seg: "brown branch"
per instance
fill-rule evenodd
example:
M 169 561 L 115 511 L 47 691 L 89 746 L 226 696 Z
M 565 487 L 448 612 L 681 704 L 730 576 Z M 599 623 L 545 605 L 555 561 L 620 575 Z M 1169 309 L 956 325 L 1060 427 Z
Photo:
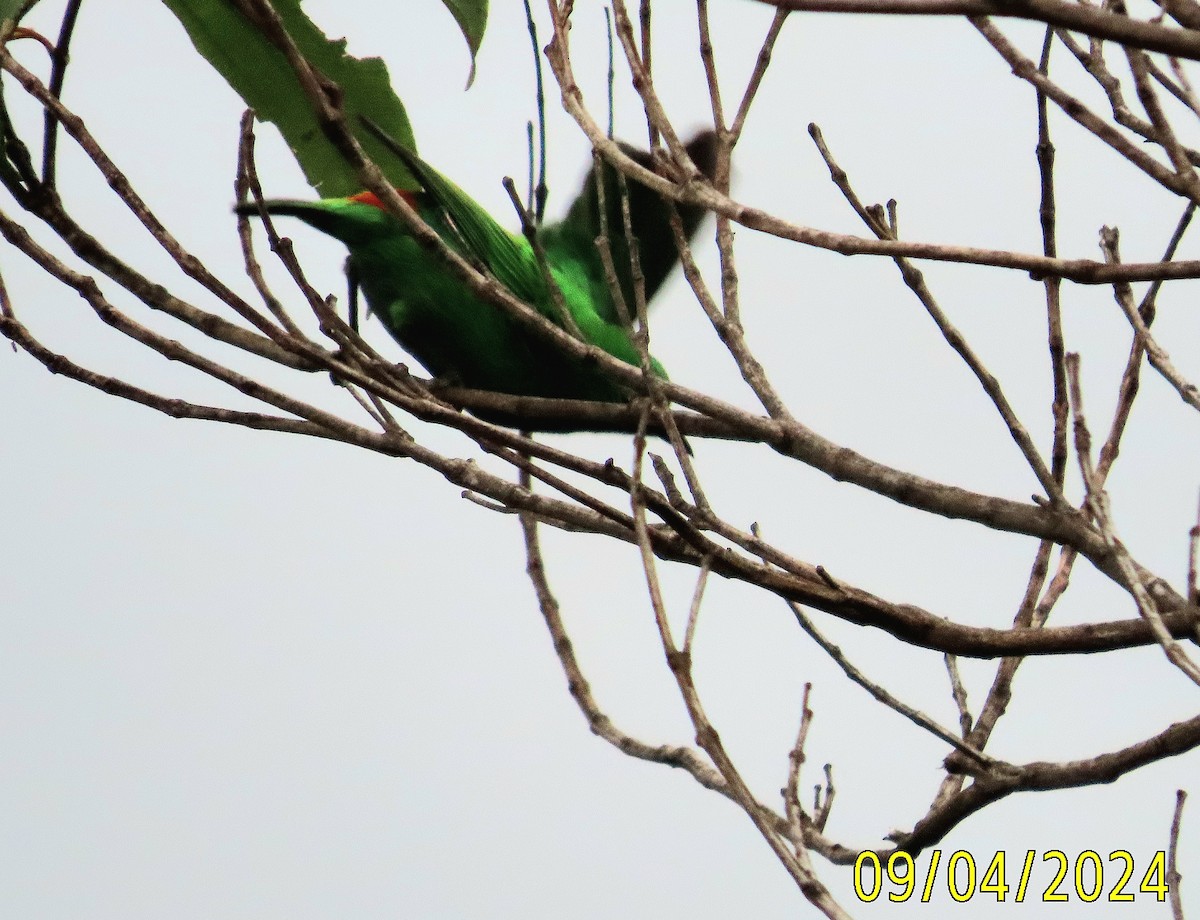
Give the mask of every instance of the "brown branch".
M 707 414 L 753 424 L 776 450 L 817 467 L 833 477 L 870 485 L 871 490 L 933 513 L 984 521 L 990 526 L 1077 546 L 1103 571 L 1116 578 L 1099 537 L 1075 512 L 1039 508 L 979 495 L 892 470 L 821 438 L 795 421 L 775 419 L 764 422 L 721 401 L 665 381 L 662 392 L 673 401 Z M 579 342 L 516 298 L 493 279 L 482 276 L 438 237 L 383 179 L 378 169 L 366 160 L 305 61 L 292 45 L 287 53 L 329 131 L 339 136 L 340 145 L 364 182 L 409 227 L 415 239 L 439 255 L 456 276 L 462 278 L 476 295 L 506 310 L 535 333 L 580 360 L 592 362 L 640 393 L 645 386 L 643 372 L 598 349 Z M 665 184 L 672 199 L 680 194 L 676 186 L 630 160 L 621 149 L 599 132 L 594 137 L 589 129 L 589 139 L 616 163 L 653 189 Z M 569 110 L 573 108 L 569 69 L 562 59 L 565 26 L 556 11 L 555 37 L 548 52 Z M 263 0 L 238 0 L 239 4 L 253 6 L 267 16 L 275 14 Z M 632 43 L 626 18 L 622 42 Z M 665 133 L 672 147 L 676 139 Z
M 789 754 L 789 767 L 785 787 L 781 790 L 785 805 L 785 814 L 791 824 L 802 834 L 806 825 L 810 824 L 812 819 L 806 814 L 799 797 L 799 783 L 801 770 L 805 761 L 805 746 L 809 729 L 813 716 L 809 703 L 812 686 L 811 682 L 805 682 L 801 704 L 801 718 L 796 740 Z
M 1166 189 L 1182 196 L 1190 196 L 1197 193 L 1193 185 L 1151 156 L 1116 128 L 1095 114 L 1076 97 L 1068 93 L 1039 71 L 1038 67 L 1018 50 L 989 19 L 974 17 L 969 21 L 1009 65 L 1016 76 L 1028 82 L 1054 102 L 1065 114 L 1111 148 L 1119 155 Z M 1110 280 L 1135 280 L 1115 277 Z
M 1166 151 L 1179 179 L 1194 203 L 1200 195 L 1200 184 L 1188 152 L 1180 142 L 1160 103 L 1149 72 L 1149 58 L 1143 51 L 1127 47 L 1125 51 L 1128 63 L 1134 76 L 1135 89 L 1141 102 L 1155 129 L 1154 140 Z
M 1160 143 L 1160 137 L 1154 125 L 1132 112 L 1125 101 L 1121 82 L 1109 69 L 1103 55 L 1104 44 L 1093 38 L 1087 49 L 1071 35 L 1060 30 L 1054 33 L 1099 85 L 1108 97 L 1113 119 L 1117 123 L 1153 143 Z M 1176 84 L 1151 60 L 1147 60 L 1146 70 L 1183 103 L 1200 115 L 1200 108 L 1193 94 L 1182 84 Z M 1200 165 L 1200 151 L 1183 146 L 1183 152 L 1190 163 Z
M 973 722 L 968 703 L 968 696 L 958 668 L 956 656 L 944 654 L 943 658 L 951 685 L 952 696 L 959 714 L 959 720 L 960 734 L 964 739 L 968 738 Z
M 151 236 L 177 264 L 182 271 L 270 338 L 277 342 L 282 335 L 274 325 L 213 275 L 198 258 L 186 250 L 162 224 L 133 188 L 127 177 L 106 154 L 78 116 L 69 110 L 31 73 L 20 65 L 4 48 L 0 46 L 0 68 L 14 77 L 28 93 L 45 107 L 84 151 L 122 202 L 142 224 Z M 44 186 L 30 193 L 30 200 L 22 202 L 23 206 L 45 220 L 70 244 L 71 240 L 60 225 L 68 221 L 57 195 L 51 187 Z M 98 252 L 103 248 L 97 244 L 91 248 Z M 131 275 L 127 267 L 124 274 Z
M 1068 650 L 1097 650 L 1147 642 L 1137 622 L 1080 627 L 1074 632 L 1031 637 L 999 630 L 976 632 L 909 607 L 884 603 L 866 594 L 831 588 L 826 583 L 786 576 L 733 555 L 709 542 L 694 546 L 695 536 L 683 527 L 686 538 L 655 532 L 655 552 L 693 564 L 716 549 L 721 551 L 713 570 L 758 584 L 762 579 L 769 590 L 862 623 L 879 626 L 909 640 L 957 654 L 1018 654 L 1033 647 L 1038 653 L 1057 653 Z M 925 481 L 875 465 L 796 426 L 781 432 L 777 422 L 760 419 L 701 396 L 701 405 L 747 424 L 757 437 L 769 436 L 780 451 L 811 455 L 818 467 L 848 479 L 866 472 L 886 494 L 944 509 L 947 495 L 952 509 L 965 498 L 973 513 L 1052 533 L 1064 541 L 1074 541 L 1095 549 L 1100 545 L 1085 524 L 1059 513 L 934 485 L 934 492 L 923 495 Z M 431 400 L 414 398 L 391 385 L 395 372 L 382 367 L 376 377 L 303 343 L 287 342 L 300 352 L 280 350 L 279 363 L 304 369 L 323 367 L 422 418 L 453 426 L 491 442 L 514 443 L 515 435 L 458 413 Z M 339 429 L 342 440 L 392 455 L 411 456 L 459 484 L 478 481 L 444 459 L 420 450 L 401 434 L 390 430 L 381 442 L 371 432 L 351 426 Z M 212 373 L 251 396 L 329 427 L 348 426 L 343 420 L 284 397 L 276 391 L 257 387 L 245 378 L 219 371 L 188 351 L 177 354 L 205 373 Z M 546 519 L 557 517 L 562 524 L 631 539 L 628 530 L 590 509 L 584 514 L 562 502 L 551 515 L 543 505 L 536 508 Z M 86 237 L 78 235 L 58 212 L 51 212 L 78 249 L 113 270 L 114 259 Z M 10 222 L 4 225 L 11 240 L 20 247 L 30 246 L 29 236 Z M 1183 628 L 1190 614 L 1184 610 L 1168 618 L 1168 628 Z M 148 295 L 172 307 L 175 303 L 163 289 L 151 286 Z M 504 494 L 504 487 L 489 479 L 487 488 L 472 488 L 493 497 Z M 198 328 L 208 332 L 208 314 L 200 313 Z M 669 516 L 670 506 L 664 498 L 660 512 Z M 335 323 L 336 318 L 323 316 L 322 323 Z M 671 387 L 671 395 L 690 392 Z M 630 375 L 641 376 L 634 368 L 625 368 Z M 230 328 L 215 323 L 217 331 Z
M 641 487 L 641 467 L 644 454 L 644 438 L 640 431 L 637 439 L 633 474 L 635 486 L 630 495 L 637 539 L 650 600 L 663 652 L 693 726 L 698 746 L 708 755 L 728 787 L 730 798 L 739 805 L 808 900 L 831 920 L 851 920 L 815 874 L 807 848 L 803 843 L 793 849 L 788 838 L 780 833 L 776 816 L 756 799 L 737 768 L 704 710 L 693 676 L 691 651 L 680 648 L 672 636 L 646 523 L 646 508 Z M 688 637 L 694 633 L 698 602 L 694 601 L 689 614 Z
M 1135 333 L 1118 389 L 1117 402 L 1108 434 L 1098 456 L 1096 474 L 1100 483 L 1105 481 L 1119 453 L 1120 444 L 1140 388 L 1142 361 L 1146 352 L 1145 339 L 1136 333 L 1137 323 L 1147 330 L 1155 318 L 1158 284 L 1151 285 L 1138 306 L 1134 308 L 1132 291 L 1127 284 L 1115 284 L 1113 288 L 1114 299 L 1127 317 L 1134 316 Z M 1196 204 L 1189 202 L 1176 226 L 1163 257 L 1164 262 L 1172 259 L 1196 211 Z M 1120 261 L 1119 234 L 1115 228 L 1104 228 L 1101 233 L 1101 248 L 1107 261 L 1116 263 Z
M 107 394 L 145 406 L 174 418 L 213 421 L 259 430 L 308 435 L 328 439 L 337 439 L 333 433 L 310 421 L 199 404 L 178 398 L 163 396 L 114 377 L 88 369 L 53 351 L 37 340 L 9 310 L 4 310 L 0 316 L 0 333 L 36 359 L 53 374 L 61 374 Z
M 923 273 L 907 259 L 897 257 L 894 261 L 900 271 L 902 279 L 923 306 L 949 346 L 960 356 L 992 402 L 1012 438 L 1052 503 L 1061 505 L 1066 503 L 1059 484 L 1047 468 L 1030 435 L 1006 397 L 997 378 L 988 370 L 961 332 L 949 319 L 926 284 Z M 895 204 L 891 202 L 892 224 L 876 218 L 864 206 L 851 186 L 848 175 L 833 157 L 818 126 L 810 123 L 809 132 L 830 173 L 833 182 L 862 220 L 881 239 L 895 239 Z
M 539 607 L 567 682 L 568 690 L 593 733 L 629 756 L 683 769 L 704 787 L 728 796 L 726 784 L 718 772 L 692 748 L 667 745 L 649 745 L 620 730 L 600 707 L 578 662 L 557 601 L 548 582 L 535 519 L 527 512 L 520 515 L 527 559 L 526 571 L 533 586 Z M 523 471 L 521 484 L 527 490 L 530 486 L 529 475 Z
M 976 778 L 971 785 L 937 805 L 906 834 L 896 836 L 897 848 L 914 853 L 940 840 L 965 818 L 990 804 L 1016 792 L 1030 792 L 1082 787 L 1110 783 L 1130 772 L 1153 763 L 1191 751 L 1200 745 L 1200 715 L 1186 721 L 1172 724 L 1157 734 L 1124 748 L 1088 759 L 1063 762 L 1035 762 L 1015 766 L 1006 764 L 1004 773 L 973 774 Z M 967 758 L 954 753 L 948 760 L 947 766 L 958 770 L 967 766 Z
M 732 139 L 731 144 L 735 144 L 742 134 L 749 111 L 770 63 L 774 48 L 789 11 L 778 8 L 761 46 L 753 69 L 729 132 Z
M 1146 620 L 1169 661 L 1200 687 L 1200 670 L 1170 633 L 1163 622 L 1158 607 L 1147 586 L 1128 560 L 1128 554 L 1116 534 L 1107 496 L 1093 466 L 1090 447 L 1091 441 L 1084 414 L 1079 376 L 1079 355 L 1070 353 L 1067 357 L 1067 366 L 1073 415 L 1075 420 L 1076 453 L 1087 492 L 1087 502 L 1093 516 L 1111 550 L 1116 563 L 1124 572 L 1129 589 L 1135 600 L 1140 614 Z
M 236 176 L 234 189 L 235 201 L 239 204 L 251 198 L 258 204 L 261 215 L 266 222 L 268 238 L 275 237 L 273 226 L 263 204 L 263 194 L 257 173 L 254 154 L 255 137 L 253 128 L 254 114 L 248 108 L 242 115 L 240 126 Z M 278 300 L 269 289 L 253 248 L 250 223 L 247 217 L 238 215 L 237 230 L 246 272 L 267 309 L 280 323 L 290 336 L 297 338 L 302 337 L 302 333 Z M 317 299 L 315 290 L 307 284 L 302 275 L 292 274 L 297 283 L 306 294 L 311 304 Z M 274 250 L 278 241 L 276 237 L 271 243 Z
M 1198 580 L 1198 571 L 1200 560 L 1200 503 L 1198 503 L 1197 518 L 1196 524 L 1189 530 L 1187 578 L 1187 596 L 1190 603 L 1200 603 L 1200 580 Z
M 1137 48 L 1159 52 L 1190 60 L 1200 60 L 1200 33 L 1191 29 L 1179 29 L 1135 19 L 1090 6 L 1056 0 L 759 0 L 769 5 L 794 11 L 825 12 L 876 15 L 958 16 L 978 17 L 987 16 L 1017 18 L 1041 22 Z
M 1135 335 L 1134 352 L 1144 353 L 1149 363 L 1178 394 L 1186 404 L 1200 412 L 1200 388 L 1184 378 L 1171 361 L 1170 355 L 1158 343 L 1150 332 L 1149 327 L 1140 310 L 1134 305 L 1131 292 L 1127 286 L 1116 286 L 1114 290 L 1118 304 L 1132 327 Z M 1107 227 L 1102 229 L 1102 236 L 1107 236 L 1111 241 L 1105 244 L 1115 253 L 1116 230 Z M 1130 361 L 1135 360 L 1132 354 Z
M 1181 828 L 1182 814 L 1187 795 L 1184 790 L 1180 789 L 1176 791 L 1176 802 L 1170 829 L 1166 876 L 1173 920 L 1183 920 L 1184 916 L 1180 888 L 1182 877 L 1178 869 L 1177 861 L 1178 843 Z
M 566 33 L 557 33 L 548 48 L 548 58 L 559 83 L 563 106 L 606 160 L 622 172 L 670 200 L 699 205 L 744 226 L 785 239 L 845 255 L 874 255 L 894 258 L 898 256 L 972 264 L 1025 271 L 1037 279 L 1053 276 L 1085 284 L 1107 284 L 1118 280 L 1145 281 L 1200 277 L 1200 261 L 1111 265 L 1088 259 L 1064 259 L 1009 251 L 898 240 L 879 240 L 831 232 L 791 223 L 762 210 L 739 203 L 712 187 L 694 181 L 678 185 L 652 172 L 629 157 L 589 115 L 566 53 Z M 1122 153 L 1134 158 L 1135 165 L 1154 168 L 1166 183 L 1176 182 L 1173 174 L 1121 137 Z M 1097 130 L 1116 132 L 1097 119 Z
M 1200 5 L 1194 0 L 1155 0 L 1162 10 L 1181 25 L 1191 29 L 1200 28 Z
M 875 682 L 869 679 L 866 674 L 852 664 L 839 647 L 831 642 L 818 631 L 801 606 L 795 603 L 789 603 L 794 615 L 803 629 L 839 667 L 849 679 L 867 691 L 875 699 L 965 755 L 991 767 L 996 766 L 997 762 L 936 722 L 926 714 L 906 704 Z

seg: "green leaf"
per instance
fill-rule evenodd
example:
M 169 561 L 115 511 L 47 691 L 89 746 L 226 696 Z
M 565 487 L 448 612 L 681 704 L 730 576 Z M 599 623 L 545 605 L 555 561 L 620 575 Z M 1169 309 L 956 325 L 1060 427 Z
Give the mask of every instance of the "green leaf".
M 9 22 L 18 22 L 23 14 L 34 4 L 29 0 L 0 0 L 0 27 Z
M 486 27 L 488 12 L 488 0 L 443 0 L 444 4 L 457 22 L 467 43 L 471 56 L 471 67 L 467 83 L 468 89 L 475 78 L 476 56 L 481 45 Z
M 323 197 L 340 197 L 359 191 L 361 186 L 348 164 L 322 132 L 309 103 L 285 57 L 227 0 L 162 0 L 185 27 L 197 49 L 263 121 L 275 123 L 292 150 L 311 185 Z M 342 88 L 348 128 L 396 187 L 416 188 L 414 178 L 401 160 L 364 129 L 358 116 L 368 116 L 401 145 L 415 146 L 405 107 L 392 90 L 385 63 L 379 58 L 356 59 L 345 54 L 345 40 L 330 41 L 305 15 L 298 0 L 273 0 L 273 5 L 294 42 L 310 63 Z

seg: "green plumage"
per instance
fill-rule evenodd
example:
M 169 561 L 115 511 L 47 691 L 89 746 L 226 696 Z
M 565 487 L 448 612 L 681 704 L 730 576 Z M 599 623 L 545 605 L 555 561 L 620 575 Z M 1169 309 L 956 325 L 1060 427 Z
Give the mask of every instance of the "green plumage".
M 352 199 L 329 199 L 314 201 L 267 201 L 268 214 L 296 217 L 343 242 L 350 252 L 350 265 L 372 309 L 398 343 L 435 377 L 471 388 L 518 395 L 620 402 L 629 397 L 629 391 L 599 368 L 574 359 L 495 306 L 479 299 L 438 257 L 415 240 L 400 221 L 370 202 Z M 410 167 L 424 188 L 407 194 L 424 221 L 456 252 L 482 267 L 511 292 L 561 327 L 561 318 L 529 241 L 504 229 L 462 190 L 411 153 Z M 640 364 L 629 330 L 620 323 L 594 244 L 600 230 L 593 173 L 563 222 L 538 231 L 550 273 L 583 339 L 634 367 Z M 668 206 L 648 188 L 629 183 L 632 224 L 639 243 L 648 299 L 659 288 L 678 257 L 668 219 Z M 631 312 L 634 303 L 617 186 L 611 170 L 605 170 L 609 234 L 619 279 Z M 703 134 L 688 146 L 702 171 L 712 174 L 712 134 Z M 699 209 L 682 208 L 685 230 L 691 235 L 704 214 Z M 241 205 L 239 213 L 258 214 L 254 205 Z M 652 359 L 652 370 L 665 379 L 663 367 Z M 648 164 L 647 153 L 630 152 Z

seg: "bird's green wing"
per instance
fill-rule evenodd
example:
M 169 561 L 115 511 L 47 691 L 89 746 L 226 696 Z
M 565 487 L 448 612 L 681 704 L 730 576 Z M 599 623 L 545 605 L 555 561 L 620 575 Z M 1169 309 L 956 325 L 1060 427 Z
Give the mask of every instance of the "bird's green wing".
M 504 229 L 490 214 L 454 183 L 409 150 L 396 148 L 435 204 L 445 212 L 473 256 L 485 266 L 507 288 L 525 301 L 536 304 L 545 300 L 545 285 L 528 242 Z

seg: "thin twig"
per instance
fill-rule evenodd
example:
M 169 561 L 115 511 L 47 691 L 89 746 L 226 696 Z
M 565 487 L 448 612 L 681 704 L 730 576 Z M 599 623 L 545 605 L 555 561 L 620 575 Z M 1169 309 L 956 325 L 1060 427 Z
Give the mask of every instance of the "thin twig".
M 1133 596 L 1139 612 L 1149 625 L 1169 661 L 1200 687 L 1200 670 L 1166 627 L 1143 578 L 1129 562 L 1128 554 L 1119 540 L 1113 526 L 1107 495 L 1099 481 L 1091 459 L 1091 441 L 1083 411 L 1082 394 L 1079 377 L 1079 355 L 1070 353 L 1067 357 L 1067 367 L 1074 422 L 1077 455 L 1088 498 L 1088 505 L 1119 568 L 1125 576 L 1127 588 Z
M 1125 53 L 1134 77 L 1135 87 L 1140 100 L 1155 129 L 1154 139 L 1167 153 L 1178 177 L 1194 202 L 1200 195 L 1200 182 L 1197 178 L 1194 167 L 1162 108 L 1148 70 L 1148 56 L 1138 49 L 1126 47 Z
M 796 224 L 736 201 L 712 185 L 693 183 L 677 185 L 637 163 L 621 150 L 594 120 L 583 105 L 582 95 L 563 50 L 566 34 L 560 29 L 549 47 L 550 60 L 559 82 L 564 106 L 604 158 L 622 172 L 666 198 L 702 206 L 748 228 L 843 255 L 899 256 L 983 265 L 1024 271 L 1039 280 L 1049 275 L 1085 284 L 1107 284 L 1117 280 L 1135 281 L 1200 277 L 1200 261 L 1194 260 L 1169 263 L 1128 263 L 1113 267 L 1094 260 L 1055 258 L 1011 251 L 898 240 L 882 240 L 832 232 Z M 1172 173 L 1125 140 L 1119 152 L 1140 168 L 1157 169 L 1154 177 L 1169 186 L 1177 181 Z M 1056 91 L 1056 99 L 1072 111 L 1083 104 Z M 672 148 L 672 156 L 679 158 L 679 151 Z M 1097 127 L 1106 123 L 1097 118 Z M 1023 70 L 1024 65 L 1018 60 L 1016 65 Z M 1037 71 L 1031 61 L 1028 68 Z
M 714 126 L 719 136 L 726 130 L 726 124 L 723 104 L 714 53 L 709 22 L 708 0 L 696 0 L 697 18 L 699 26 L 699 51 L 705 74 Z
M 1198 582 L 1198 557 L 1200 557 L 1200 502 L 1198 502 L 1197 523 L 1189 530 L 1189 544 L 1187 578 L 1187 596 L 1191 603 L 1200 603 L 1200 582 Z
M 705 787 L 726 794 L 724 780 L 694 749 L 680 746 L 646 744 L 619 729 L 598 704 L 576 657 L 573 644 L 567 632 L 560 608 L 548 582 L 535 519 L 526 511 L 519 516 L 523 532 L 527 559 L 526 570 L 531 582 L 554 649 L 567 680 L 568 689 L 593 733 L 629 756 L 683 769 Z M 520 486 L 528 492 L 532 487 L 527 471 L 522 471 Z
M 882 687 L 868 678 L 863 672 L 852 664 L 838 646 L 829 641 L 815 626 L 799 604 L 789 601 L 789 606 L 800 625 L 834 661 L 852 681 L 862 687 L 877 700 L 974 760 L 989 768 L 997 766 L 998 762 L 939 724 L 922 712 L 904 703 Z
M 728 132 L 731 138 L 731 146 L 735 144 L 741 135 L 752 104 L 768 69 L 774 48 L 789 11 L 784 9 L 777 9 L 774 17 L 760 48 L 755 64 L 732 124 Z
M 1072 34 L 1061 30 L 1055 30 L 1056 36 L 1071 52 L 1080 64 L 1102 89 L 1108 99 L 1114 123 L 1128 129 L 1148 142 L 1159 143 L 1158 132 L 1155 125 L 1135 113 L 1126 102 L 1121 81 L 1110 70 L 1104 57 L 1104 44 L 1093 38 L 1086 49 Z M 1193 163 L 1200 163 L 1200 152 L 1190 148 L 1183 148 L 1187 158 Z M 1151 62 L 1147 69 L 1152 73 L 1154 69 Z
M 1097 462 L 1097 474 L 1099 482 L 1104 483 L 1119 453 L 1120 444 L 1140 388 L 1142 362 L 1145 355 L 1145 341 L 1135 333 L 1118 389 L 1117 403 L 1108 434 L 1101 448 Z M 1196 210 L 1196 203 L 1188 202 L 1162 257 L 1165 262 L 1172 259 Z M 1160 285 L 1156 282 L 1150 286 L 1136 310 L 1137 315 L 1148 329 L 1156 313 L 1156 300 Z M 1120 263 L 1119 234 L 1115 228 L 1104 228 L 1101 232 L 1101 249 L 1107 261 Z M 1128 285 L 1118 283 L 1113 286 L 1114 297 L 1123 312 L 1134 311 L 1132 291 Z
M 235 200 L 239 203 L 251 199 L 259 204 L 260 213 L 267 222 L 268 234 L 273 235 L 273 227 L 263 205 L 262 189 L 257 174 L 254 156 L 255 135 L 253 130 L 254 114 L 249 108 L 243 114 L 240 126 L 238 156 L 235 184 Z M 246 273 L 269 311 L 290 335 L 301 339 L 302 333 L 280 302 L 269 289 L 253 248 L 251 232 L 248 219 L 239 216 L 238 233 Z M 304 287 L 316 294 L 305 282 Z
M 136 192 L 126 176 L 107 155 L 79 117 L 69 110 L 31 73 L 20 65 L 4 48 L 0 46 L 0 67 L 18 80 L 29 94 L 39 101 L 76 142 L 100 172 L 121 201 L 142 224 L 150 235 L 175 262 L 183 272 L 201 285 L 267 336 L 274 338 L 281 334 L 273 323 L 238 296 L 206 268 L 202 261 L 183 247 L 158 219 Z M 61 222 L 68 219 L 52 189 L 42 188 L 32 202 L 23 202 L 29 207 L 41 206 L 41 216 L 53 225 L 56 218 Z
M 796 740 L 789 754 L 789 767 L 786 783 L 782 792 L 786 816 L 802 833 L 804 826 L 811 821 L 805 813 L 799 797 L 799 787 L 800 775 L 805 759 L 805 746 L 810 725 L 814 714 L 809 705 L 812 686 L 811 682 L 805 682 L 801 703 L 801 718 Z
M 545 101 L 542 65 L 536 23 L 533 17 L 530 0 L 523 0 L 533 56 L 536 84 L 536 102 L 538 117 L 538 177 L 536 187 L 531 183 L 532 206 L 530 208 L 535 226 L 541 226 L 548 196 L 548 189 L 546 184 L 547 160 Z M 533 169 L 531 160 L 530 173 Z
M 69 48 L 81 6 L 82 0 L 69 0 L 64 12 L 52 59 L 52 68 L 48 86 L 49 93 L 56 99 L 61 98 L 69 57 Z M 57 182 L 55 177 L 58 121 L 49 109 L 45 109 L 44 117 L 42 183 L 53 188 Z
M 1046 302 L 1048 349 L 1053 386 L 1051 409 L 1053 430 L 1050 460 L 1051 475 L 1060 488 L 1065 480 L 1068 456 L 1068 399 L 1064 359 L 1065 353 L 1061 305 L 1061 278 L 1048 276 L 1043 280 Z M 1050 135 L 1047 95 L 1042 88 L 1036 87 L 1038 138 L 1036 149 L 1040 190 L 1039 215 L 1044 255 L 1048 258 L 1057 258 L 1057 208 L 1054 172 L 1056 151 Z M 1038 72 L 1048 77 L 1051 48 L 1054 34 L 1048 29 L 1044 42 Z
M 1175 367 L 1167 351 L 1159 345 L 1151 334 L 1147 323 L 1133 303 L 1131 294 L 1126 286 L 1116 285 L 1113 289 L 1122 291 L 1116 301 L 1135 332 L 1137 345 L 1143 350 L 1149 363 L 1178 394 L 1185 403 L 1200 412 L 1200 388 L 1186 379 Z M 1116 232 L 1108 228 L 1104 228 L 1110 236 Z
M 1113 126 L 1095 114 L 1078 98 L 1068 93 L 1039 72 L 1037 66 L 1019 51 L 990 20 L 972 16 L 969 21 L 1007 62 L 1016 76 L 1027 81 L 1043 92 L 1071 118 L 1111 148 L 1132 165 L 1141 170 L 1165 188 L 1181 195 L 1189 196 L 1200 192 L 1180 176 L 1151 156 Z
M 956 656 L 944 655 L 943 658 L 951 684 L 952 696 L 959 714 L 960 733 L 964 739 L 968 737 L 972 727 L 973 721 L 969 708 L 967 693 L 958 668 Z
M 1178 870 L 1177 859 L 1178 844 L 1181 827 L 1182 814 L 1187 795 L 1186 791 L 1179 789 L 1176 793 L 1176 801 L 1170 831 L 1168 850 L 1166 878 L 1172 912 L 1173 920 L 1183 920 L 1184 914 L 1180 889 L 1182 878 Z
M 958 329 L 950 321 L 925 283 L 924 275 L 905 258 L 897 257 L 895 262 L 905 283 L 924 307 L 947 343 L 962 359 L 989 397 L 1016 444 L 1053 504 L 1062 505 L 1066 503 L 1060 484 L 1047 468 L 1030 435 L 1006 397 L 997 378 L 989 371 Z M 889 225 L 871 215 L 852 188 L 847 174 L 834 158 L 816 124 L 809 124 L 809 132 L 829 171 L 833 182 L 867 226 L 881 238 L 890 238 L 893 231 Z

